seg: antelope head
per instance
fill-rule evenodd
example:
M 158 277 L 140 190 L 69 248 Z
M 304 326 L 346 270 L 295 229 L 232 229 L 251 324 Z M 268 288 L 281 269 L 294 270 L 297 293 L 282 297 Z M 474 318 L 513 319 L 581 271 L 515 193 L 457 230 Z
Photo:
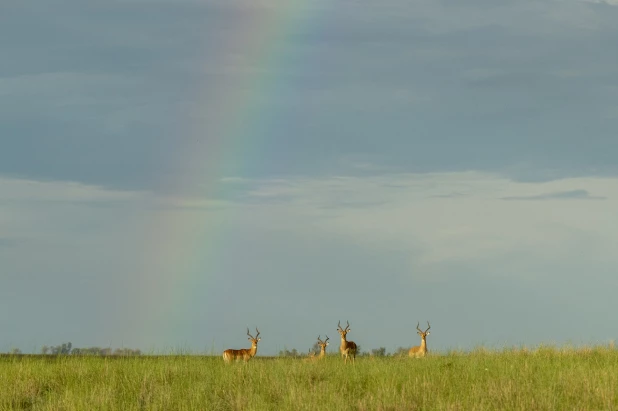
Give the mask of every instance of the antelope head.
M 344 339 L 345 341 L 346 337 L 346 334 L 351 330 L 349 327 L 349 323 L 347 320 L 347 325 L 345 329 L 343 329 L 340 325 L 340 320 L 338 323 L 338 328 L 337 330 L 340 334 L 343 340 Z
M 422 331 L 419 327 L 420 323 L 418 321 L 417 324 L 417 328 L 416 326 L 417 332 L 417 334 L 421 337 L 422 341 L 426 341 L 426 336 L 430 334 L 429 329 L 430 329 L 430 325 L 428 321 L 427 320 L 428 328 L 424 331 Z
M 250 334 L 248 327 L 247 330 L 247 335 L 249 336 L 248 340 L 251 341 L 252 345 L 257 347 L 258 342 L 262 339 L 258 337 L 260 333 L 257 327 L 256 328 L 257 335 L 254 337 Z
M 326 340 L 322 341 L 320 338 L 320 336 L 318 336 L 318 344 L 321 348 L 321 353 L 325 353 L 326 347 L 326 346 L 330 344 L 328 342 L 330 337 L 326 336 Z

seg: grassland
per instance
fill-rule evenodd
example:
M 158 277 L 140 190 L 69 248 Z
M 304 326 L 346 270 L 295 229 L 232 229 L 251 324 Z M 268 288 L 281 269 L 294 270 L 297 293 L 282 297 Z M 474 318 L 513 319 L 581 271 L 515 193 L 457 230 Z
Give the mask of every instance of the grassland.
M 335 410 L 445 410 L 548 409 L 609 410 L 618 408 L 618 351 L 610 347 L 563 349 L 540 347 L 532 350 L 512 349 L 493 351 L 480 349 L 467 353 L 435 354 L 423 359 L 412 359 L 396 357 L 376 358 L 358 358 L 355 365 L 346 365 L 336 356 L 329 356 L 325 360 L 308 363 L 297 359 L 256 357 L 248 363 L 224 364 L 221 357 L 195 356 L 90 357 L 68 356 L 0 356 L 0 410 L 7 410 Z

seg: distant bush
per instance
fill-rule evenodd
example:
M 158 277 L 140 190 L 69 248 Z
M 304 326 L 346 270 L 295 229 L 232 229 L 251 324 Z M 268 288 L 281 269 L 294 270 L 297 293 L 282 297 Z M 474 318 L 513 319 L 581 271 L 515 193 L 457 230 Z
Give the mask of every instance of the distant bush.
M 65 355 L 96 356 L 137 356 L 142 355 L 141 349 L 121 348 L 113 350 L 109 347 L 103 348 L 101 347 L 73 348 L 71 342 L 67 342 L 57 346 L 43 346 L 41 349 L 41 353 L 45 355 L 49 354 L 54 355 Z

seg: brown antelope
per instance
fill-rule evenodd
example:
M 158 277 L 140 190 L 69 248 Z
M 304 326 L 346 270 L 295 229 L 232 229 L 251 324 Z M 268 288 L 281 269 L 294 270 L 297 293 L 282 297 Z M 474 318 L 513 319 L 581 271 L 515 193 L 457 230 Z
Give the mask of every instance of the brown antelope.
M 223 352 L 223 358 L 225 362 L 230 362 L 233 360 L 237 360 L 242 359 L 246 362 L 250 359 L 256 355 L 258 342 L 262 339 L 258 337 L 260 333 L 256 326 L 256 334 L 255 338 L 249 333 L 249 329 L 247 327 L 247 335 L 249 336 L 248 340 L 251 341 L 252 345 L 250 349 L 228 349 Z
M 317 357 L 313 351 L 310 351 L 307 358 L 306 357 L 305 361 L 310 361 L 321 360 L 325 358 L 326 356 L 326 348 L 329 344 L 328 342 L 329 338 L 330 337 L 326 336 L 326 340 L 322 341 L 320 337 L 319 335 L 317 341 L 318 346 L 320 346 L 320 353 Z
M 412 347 L 409 351 L 409 357 L 413 357 L 417 358 L 424 357 L 428 352 L 427 348 L 426 337 L 430 334 L 429 330 L 431 325 L 427 321 L 428 327 L 424 332 L 419 327 L 419 323 L 417 323 L 417 334 L 421 336 L 421 345 Z
M 347 360 L 350 355 L 352 356 L 352 361 L 354 363 L 357 349 L 357 345 L 352 341 L 346 341 L 346 334 L 350 331 L 349 327 L 349 323 L 347 320 L 347 325 L 345 329 L 341 329 L 340 322 L 338 322 L 338 328 L 337 330 L 341 336 L 341 340 L 340 351 L 341 354 L 344 359 L 344 363 L 347 363 Z
M 318 358 L 315 356 L 315 352 L 313 352 L 310 348 L 309 350 L 306 358 L 303 359 L 303 361 L 308 362 L 316 360 Z
M 329 342 L 329 338 L 326 334 L 326 340 L 322 341 L 320 338 L 320 336 L 318 336 L 318 344 L 320 347 L 320 353 L 318 357 L 320 359 L 322 359 L 326 357 L 326 347 L 329 345 L 328 340 Z

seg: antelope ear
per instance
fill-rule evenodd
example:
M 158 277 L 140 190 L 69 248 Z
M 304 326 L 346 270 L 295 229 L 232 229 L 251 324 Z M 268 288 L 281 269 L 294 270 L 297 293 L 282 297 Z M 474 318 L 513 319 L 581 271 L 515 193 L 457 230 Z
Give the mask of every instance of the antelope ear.
M 260 337 L 256 340 L 260 341 L 261 339 L 261 337 Z
M 250 341 L 252 341 L 252 339 L 250 338 L 247 339 Z
M 427 333 L 426 331 L 426 335 L 429 335 L 430 334 L 429 330 Z
M 327 343 L 326 341 L 326 345 L 329 345 L 328 341 Z
M 419 331 L 417 331 L 418 336 L 419 335 L 421 335 L 423 334 Z

